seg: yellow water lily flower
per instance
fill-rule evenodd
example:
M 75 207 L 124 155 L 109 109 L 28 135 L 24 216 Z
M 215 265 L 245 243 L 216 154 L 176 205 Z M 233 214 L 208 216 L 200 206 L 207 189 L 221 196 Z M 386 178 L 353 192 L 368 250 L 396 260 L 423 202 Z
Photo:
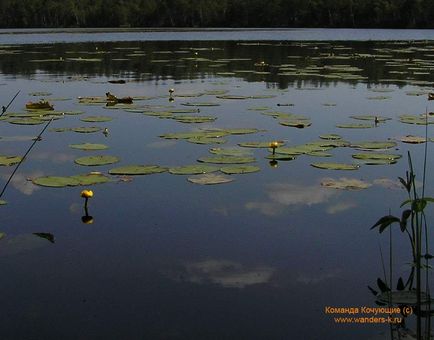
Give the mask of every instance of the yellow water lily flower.
M 93 197 L 93 191 L 91 190 L 85 190 L 81 191 L 81 197 L 88 199 L 89 198 Z

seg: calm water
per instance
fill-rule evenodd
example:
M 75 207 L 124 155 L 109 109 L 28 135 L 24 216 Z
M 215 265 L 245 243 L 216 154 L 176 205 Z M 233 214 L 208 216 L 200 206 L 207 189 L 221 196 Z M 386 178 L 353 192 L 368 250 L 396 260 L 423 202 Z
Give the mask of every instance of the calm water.
M 390 339 L 389 326 L 378 324 L 335 324 L 325 307 L 375 307 L 375 298 L 366 286 L 376 287 L 376 279 L 383 276 L 380 248 L 388 265 L 389 237 L 368 229 L 382 216 L 390 212 L 399 214 L 399 204 L 406 198 L 404 190 L 382 186 L 378 180 L 391 184 L 408 169 L 406 155 L 410 150 L 421 182 L 424 144 L 407 144 L 400 142 L 387 152 L 404 155 L 395 165 L 361 165 L 357 171 L 323 170 L 309 166 L 315 162 L 357 162 L 350 155 L 361 152 L 349 147 L 330 149 L 331 157 L 302 156 L 270 166 L 267 149 L 250 149 L 261 172 L 233 176 L 232 183 L 210 186 L 189 183 L 186 176 L 163 173 L 120 180 L 112 175 L 112 182 L 89 187 L 95 192 L 88 205 L 93 224 L 82 224 L 83 202 L 79 192 L 85 187 L 48 188 L 34 185 L 29 179 L 46 175 L 67 176 L 97 171 L 105 174 L 114 167 L 132 164 L 156 164 L 168 167 L 193 164 L 213 147 L 235 147 L 241 142 L 283 140 L 290 146 L 318 140 L 321 134 L 336 133 L 349 142 L 395 139 L 407 135 L 425 136 L 425 126 L 400 123 L 399 116 L 434 111 L 426 96 L 432 89 L 434 42 L 392 42 L 354 41 L 292 42 L 288 40 L 328 40 L 319 30 L 258 31 L 236 32 L 157 32 L 107 33 L 2 34 L 0 40 L 0 89 L 3 106 L 20 90 L 8 113 L 24 113 L 25 103 L 47 97 L 59 111 L 85 111 L 80 115 L 67 115 L 51 123 L 49 128 L 88 126 L 107 127 L 111 134 L 46 131 L 19 169 L 2 198 L 9 202 L 2 209 L 1 231 L 7 234 L 0 242 L 2 339 Z M 213 123 L 187 124 L 98 105 L 80 105 L 77 96 L 103 96 L 107 91 L 120 96 L 143 97 L 133 105 L 155 111 L 191 108 L 183 103 L 216 103 L 220 106 L 199 106 L 200 114 L 218 118 Z M 37 135 L 45 125 L 13 125 L 8 118 L 0 123 L 2 155 L 23 155 L 31 143 L 30 137 Z M 205 145 L 159 137 L 164 134 L 203 128 L 258 128 L 258 133 L 226 136 L 227 143 Z M 423 40 L 432 38 L 432 31 L 379 31 L 341 31 L 330 40 Z M 397 231 L 394 236 L 394 281 L 409 274 L 411 254 L 407 239 Z M 373 184 L 365 190 L 338 190 L 320 186 L 325 178 L 354 178 Z M 302 129 L 280 125 L 268 111 L 309 116 L 312 126 Z M 392 119 L 368 129 L 336 128 L 336 124 L 363 123 L 349 116 L 370 114 Z M 73 159 L 94 154 L 119 156 L 119 164 L 91 167 L 76 165 Z M 110 149 L 98 152 L 74 150 L 67 145 L 84 142 L 106 144 Z M 428 142 L 427 193 L 432 195 L 432 144 Z M 87 124 L 79 119 L 97 115 L 110 116 L 111 122 Z M 35 231 L 54 234 L 55 243 L 33 235 Z M 3 186 L 14 167 L 0 167 Z M 222 93 L 247 97 L 243 99 L 218 98 Z M 109 84 L 112 79 L 124 79 L 127 84 Z M 175 88 L 174 101 L 169 101 L 168 89 Z M 414 319 L 408 318 L 407 326 L 414 329 Z M 49 92 L 35 97 L 34 92 Z

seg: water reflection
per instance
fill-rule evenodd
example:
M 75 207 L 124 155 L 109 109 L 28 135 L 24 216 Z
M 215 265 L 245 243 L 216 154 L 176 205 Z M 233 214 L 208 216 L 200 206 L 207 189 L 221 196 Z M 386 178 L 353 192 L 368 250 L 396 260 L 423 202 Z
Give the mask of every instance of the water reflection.
M 315 185 L 299 185 L 287 183 L 273 183 L 266 185 L 265 193 L 268 198 L 268 201 L 248 202 L 244 205 L 247 210 L 254 210 L 268 216 L 276 216 L 286 211 L 288 207 L 296 208 L 303 206 L 308 206 L 325 203 L 339 195 L 337 191 L 321 187 L 319 184 Z
M 246 266 L 237 262 L 220 259 L 210 259 L 208 260 L 184 263 L 182 266 L 184 271 L 171 275 L 172 278 L 198 284 L 207 284 L 211 283 L 223 286 L 229 288 L 244 288 L 247 286 L 258 284 L 265 284 L 269 282 L 275 270 L 271 267 L 263 266 Z

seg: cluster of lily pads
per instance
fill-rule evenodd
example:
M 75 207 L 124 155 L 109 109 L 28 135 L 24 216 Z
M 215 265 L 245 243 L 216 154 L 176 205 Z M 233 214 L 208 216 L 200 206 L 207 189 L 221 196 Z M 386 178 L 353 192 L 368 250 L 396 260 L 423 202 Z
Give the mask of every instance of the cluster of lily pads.
M 108 170 L 108 175 L 97 172 L 84 175 L 86 181 L 76 176 L 46 176 L 33 179 L 34 184 L 54 187 L 84 185 L 108 182 L 112 176 L 128 176 L 164 173 L 200 176 L 188 178 L 191 182 L 205 184 L 223 183 L 234 179 L 229 175 L 252 173 L 261 169 L 253 164 L 257 160 L 249 149 L 267 149 L 262 155 L 271 162 L 292 160 L 304 155 L 314 157 L 332 157 L 332 150 L 338 148 L 352 148 L 357 150 L 352 156 L 352 162 L 345 163 L 327 162 L 312 162 L 311 166 L 319 169 L 338 170 L 357 170 L 362 165 L 380 165 L 395 164 L 402 156 L 388 151 L 398 145 L 395 141 L 352 142 L 343 140 L 339 134 L 323 134 L 319 139 L 300 145 L 288 145 L 283 141 L 245 141 L 238 143 L 238 147 L 224 148 L 216 146 L 226 143 L 231 136 L 257 133 L 262 131 L 256 128 L 209 128 L 219 117 L 201 113 L 207 109 L 222 105 L 229 101 L 245 101 L 277 98 L 275 94 L 242 95 L 223 89 L 184 92 L 180 89 L 170 91 L 170 100 L 178 99 L 180 106 L 168 105 L 143 105 L 143 101 L 167 99 L 167 94 L 159 96 L 132 96 L 132 103 L 109 103 L 104 96 L 78 97 L 78 104 L 84 106 L 93 105 L 109 110 L 123 110 L 128 113 L 139 113 L 145 116 L 172 120 L 186 124 L 206 124 L 207 128 L 184 132 L 165 133 L 159 137 L 166 139 L 183 140 L 190 143 L 211 145 L 209 151 L 212 155 L 198 158 L 196 164 L 175 167 L 155 165 L 128 165 Z M 271 74 L 280 78 L 301 79 L 313 79 L 317 78 L 344 81 L 363 81 L 367 79 L 363 65 L 367 61 L 384 64 L 390 74 L 398 74 L 396 70 L 406 59 L 397 60 L 396 56 L 404 49 L 376 48 L 377 54 L 356 54 L 353 47 L 326 43 L 289 43 L 289 46 L 308 52 L 307 58 L 297 55 L 288 55 L 288 63 L 276 64 L 245 58 L 219 58 L 218 53 L 222 50 L 215 48 L 184 48 L 174 51 L 154 51 L 150 54 L 138 48 L 116 48 L 114 53 L 125 56 L 111 59 L 118 60 L 147 56 L 151 64 L 191 63 L 205 65 L 217 70 L 216 74 L 220 76 L 247 75 L 251 73 L 261 75 Z M 25 112 L 6 113 L 0 118 L 12 124 L 34 125 L 75 115 L 83 115 L 84 111 L 29 110 Z M 268 106 L 255 106 L 247 109 L 275 119 L 280 125 L 297 128 L 308 128 L 314 123 L 309 116 L 275 110 Z M 339 129 L 367 129 L 386 122 L 392 119 L 381 115 L 352 115 L 348 117 L 359 122 L 342 122 L 335 125 Z M 71 56 L 72 52 L 58 58 L 35 60 L 31 62 L 81 63 L 98 63 L 110 52 L 100 50 L 95 52 L 100 57 Z M 75 163 L 82 166 L 102 166 L 118 163 L 120 158 L 109 155 L 93 155 L 76 158 Z M 434 123 L 430 114 L 412 115 L 399 115 L 399 121 L 406 124 L 424 125 Z M 98 126 L 52 127 L 51 132 L 63 132 L 92 133 L 99 132 L 104 129 Z M 108 149 L 107 145 L 99 143 L 70 144 L 70 148 L 88 151 L 100 151 Z M 78 118 L 83 123 L 102 123 L 111 121 L 113 117 L 102 115 L 89 115 Z M 391 89 L 373 88 L 368 100 L 388 100 Z M 433 64 L 429 60 L 412 60 L 418 69 L 411 69 L 412 74 L 428 70 Z M 404 143 L 425 143 L 427 138 L 409 135 L 394 138 Z M 12 165 L 22 160 L 17 156 L 4 156 L 0 160 L 0 165 Z M 51 97 L 50 92 L 32 92 L 30 96 L 47 98 L 52 101 L 64 99 Z M 416 53 L 424 53 L 422 46 L 407 47 L 406 58 Z M 406 93 L 410 96 L 425 96 L 428 92 L 421 90 Z M 107 82 L 114 84 L 127 84 L 126 80 L 114 79 Z M 233 70 L 219 73 L 218 68 L 223 66 Z M 294 105 L 290 103 L 278 103 L 279 108 Z M 338 104 L 331 102 L 321 104 L 332 107 Z M 208 101 L 201 98 L 210 96 L 215 97 Z M 250 43 L 238 43 L 248 47 Z

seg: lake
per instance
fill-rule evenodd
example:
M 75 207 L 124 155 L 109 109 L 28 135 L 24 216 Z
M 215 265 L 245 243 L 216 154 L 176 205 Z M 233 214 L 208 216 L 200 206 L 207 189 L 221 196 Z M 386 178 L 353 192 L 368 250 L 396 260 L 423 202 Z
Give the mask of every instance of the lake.
M 351 314 L 336 312 L 335 308 L 378 308 L 381 303 L 381 282 L 392 278 L 392 290 L 411 273 L 412 249 L 405 234 L 394 224 L 392 234 L 369 230 L 380 217 L 391 214 L 401 216 L 400 204 L 408 197 L 399 180 L 409 169 L 407 153 L 411 155 L 419 191 L 422 184 L 426 149 L 426 195 L 432 195 L 432 102 L 427 100 L 433 89 L 434 30 L 308 30 L 276 30 L 84 31 L 4 30 L 0 32 L 0 75 L 1 105 L 5 106 L 18 94 L 0 120 L 1 154 L 15 159 L 0 157 L 3 196 L 0 244 L 2 339 L 389 339 L 394 332 L 415 331 L 415 316 L 409 316 L 401 327 L 384 323 L 336 323 L 335 317 L 373 317 L 368 313 Z M 48 100 L 55 110 L 26 110 L 26 103 Z M 132 104 L 106 102 L 107 91 L 119 98 L 132 98 Z M 87 200 L 80 196 L 83 189 L 93 190 L 93 196 Z M 432 221 L 432 208 L 427 207 L 425 220 Z M 20 168 L 6 184 L 18 163 Z M 22 163 L 18 161 L 32 147 Z

